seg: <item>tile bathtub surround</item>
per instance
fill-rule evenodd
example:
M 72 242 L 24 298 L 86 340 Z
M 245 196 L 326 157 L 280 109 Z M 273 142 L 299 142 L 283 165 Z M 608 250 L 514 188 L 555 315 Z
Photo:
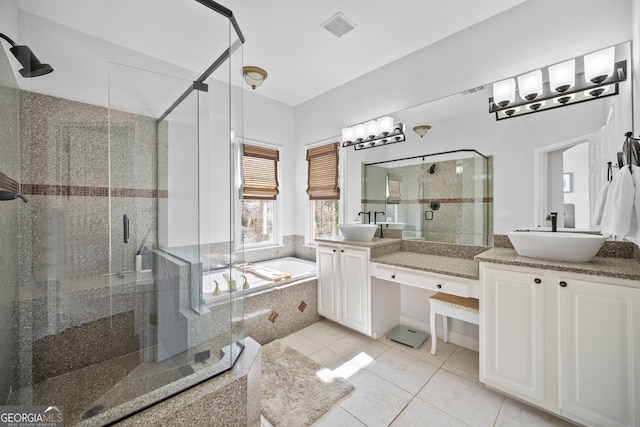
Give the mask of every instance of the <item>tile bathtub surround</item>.
M 567 422 L 527 405 L 521 404 L 497 392 L 485 388 L 479 381 L 479 368 L 478 353 L 452 344 L 439 342 L 436 355 L 431 355 L 429 340 L 417 350 L 381 337 L 376 341 L 327 320 L 323 320 L 282 339 L 283 343 L 301 352 L 332 371 L 334 375 L 344 376 L 355 385 L 355 391 L 339 401 L 313 425 L 319 427 L 341 425 L 366 426 L 408 426 L 427 425 L 442 426 L 571 426 Z M 268 427 L 269 423 L 263 418 L 262 425 Z
M 317 279 L 310 279 L 297 284 L 286 285 L 282 288 L 272 288 L 266 291 L 248 295 L 243 301 L 244 305 L 245 319 L 244 323 L 245 335 L 249 336 L 264 345 L 276 339 L 283 337 L 308 326 L 322 319 L 317 310 Z M 270 320 L 272 312 L 278 313 L 273 322 Z M 304 310 L 300 310 L 301 302 L 305 303 Z

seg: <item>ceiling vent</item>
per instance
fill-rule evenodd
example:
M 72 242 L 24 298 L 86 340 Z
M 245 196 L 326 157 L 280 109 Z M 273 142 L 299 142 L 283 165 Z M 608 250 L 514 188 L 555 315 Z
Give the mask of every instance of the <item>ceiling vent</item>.
M 468 95 L 482 91 L 485 89 L 485 86 L 479 86 L 463 91 L 462 94 L 464 95 Z
M 326 21 L 320 25 L 333 34 L 337 37 L 341 37 L 358 26 L 340 12 L 338 12 Z

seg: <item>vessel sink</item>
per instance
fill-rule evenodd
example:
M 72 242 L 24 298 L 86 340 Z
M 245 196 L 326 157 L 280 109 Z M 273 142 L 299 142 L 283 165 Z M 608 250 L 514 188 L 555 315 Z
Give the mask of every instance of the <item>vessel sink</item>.
M 508 237 L 517 253 L 522 256 L 548 260 L 575 262 L 589 262 L 597 253 L 607 238 L 597 234 L 589 234 L 562 232 L 547 232 L 525 231 L 507 232 Z
M 393 222 L 378 222 L 377 225 L 382 225 L 384 229 L 396 229 L 403 230 L 405 223 Z
M 372 240 L 378 226 L 374 224 L 339 224 L 339 229 L 345 240 L 352 241 L 370 241 Z

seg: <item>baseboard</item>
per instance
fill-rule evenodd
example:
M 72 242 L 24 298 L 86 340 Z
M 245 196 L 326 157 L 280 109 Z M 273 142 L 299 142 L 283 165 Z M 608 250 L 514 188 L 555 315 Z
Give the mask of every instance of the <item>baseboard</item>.
M 479 351 L 479 339 L 475 337 L 467 335 L 451 329 L 448 330 L 449 342 L 462 347 L 475 351 Z M 426 322 L 405 316 L 401 314 L 400 319 L 401 325 L 413 328 L 430 333 L 430 324 Z M 437 336 L 441 339 L 443 335 L 443 331 L 441 326 L 437 326 L 436 329 Z

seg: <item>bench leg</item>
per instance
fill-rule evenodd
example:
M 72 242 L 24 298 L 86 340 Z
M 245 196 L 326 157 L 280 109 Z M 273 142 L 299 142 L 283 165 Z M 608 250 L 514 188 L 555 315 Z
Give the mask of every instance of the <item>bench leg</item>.
M 442 315 L 443 325 L 443 342 L 447 343 L 448 341 L 448 317 L 444 315 Z
M 436 343 L 437 339 L 436 332 L 436 312 L 434 304 L 430 304 L 430 327 L 432 343 L 431 344 L 431 354 L 435 355 L 436 353 Z

